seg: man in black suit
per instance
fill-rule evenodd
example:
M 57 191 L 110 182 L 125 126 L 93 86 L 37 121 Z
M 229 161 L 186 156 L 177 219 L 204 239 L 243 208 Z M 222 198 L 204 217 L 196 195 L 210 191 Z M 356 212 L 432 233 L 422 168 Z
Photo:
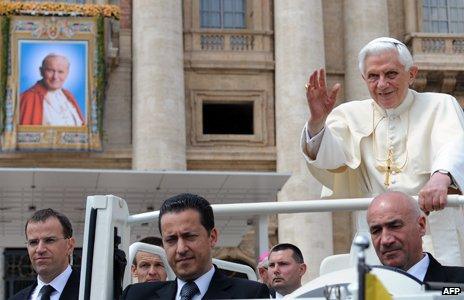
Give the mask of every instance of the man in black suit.
M 421 211 L 417 202 L 412 197 L 400 192 L 386 192 L 374 198 L 369 207 L 367 213 L 367 220 L 369 227 L 373 244 L 380 261 L 385 265 L 402 269 L 422 281 L 429 282 L 443 282 L 464 283 L 464 268 L 443 266 L 429 253 L 423 252 L 422 245 L 422 236 L 424 236 L 426 229 L 426 217 Z
M 225 277 L 212 263 L 212 249 L 217 244 L 218 232 L 214 225 L 214 218 L 213 211 L 208 201 L 199 196 L 191 194 L 181 194 L 165 200 L 160 210 L 158 225 L 163 241 L 163 245 L 170 265 L 177 277 L 175 281 L 141 283 L 127 286 L 123 294 L 123 299 L 179 299 L 183 300 L 212 299 L 240 299 L 269 298 L 269 292 L 267 286 L 257 282 L 242 279 Z
M 67 300 L 77 300 L 79 292 L 79 272 L 70 266 L 70 261 L 75 245 L 75 241 L 73 234 L 72 226 L 68 218 L 64 215 L 52 209 L 48 208 L 36 212 L 30 217 L 26 223 L 25 229 L 27 249 L 32 266 L 37 273 L 37 279 L 34 284 L 22 290 L 12 297 L 10 300 L 48 300 L 52 299 Z

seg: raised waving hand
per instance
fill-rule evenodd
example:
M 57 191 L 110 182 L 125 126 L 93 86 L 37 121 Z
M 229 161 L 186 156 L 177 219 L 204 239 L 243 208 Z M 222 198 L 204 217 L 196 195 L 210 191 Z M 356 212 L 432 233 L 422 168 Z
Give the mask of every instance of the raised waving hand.
M 311 136 L 313 136 L 319 132 L 324 126 L 327 117 L 332 110 L 335 104 L 337 94 L 340 89 L 340 84 L 338 83 L 334 85 L 330 91 L 327 88 L 324 68 L 319 70 L 315 70 L 309 77 L 309 81 L 306 85 L 306 95 L 309 108 L 311 113 L 308 122 L 308 129 Z

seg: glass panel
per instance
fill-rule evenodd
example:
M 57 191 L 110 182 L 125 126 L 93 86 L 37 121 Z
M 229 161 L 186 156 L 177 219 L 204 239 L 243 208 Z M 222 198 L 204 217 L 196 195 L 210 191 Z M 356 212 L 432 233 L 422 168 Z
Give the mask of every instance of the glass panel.
M 200 23 L 202 28 L 221 28 L 221 5 L 220 0 L 201 0 L 200 5 Z
M 439 8 L 438 11 L 438 19 L 441 20 L 446 20 L 447 18 L 447 9 L 445 8 Z
M 439 22 L 439 31 L 437 32 L 442 33 L 447 33 L 448 31 L 448 23 L 446 22 Z
M 232 0 L 224 0 L 224 12 L 233 12 L 235 10 L 234 7 L 234 2 L 236 1 Z
M 437 20 L 438 18 L 438 9 L 436 8 L 431 8 L 431 20 Z
M 224 0 L 224 25 L 223 23 L 224 28 L 245 28 L 245 4 L 244 0 Z
M 201 19 L 200 23 L 202 28 L 245 28 L 245 0 L 201 0 L 200 5 L 200 15 Z

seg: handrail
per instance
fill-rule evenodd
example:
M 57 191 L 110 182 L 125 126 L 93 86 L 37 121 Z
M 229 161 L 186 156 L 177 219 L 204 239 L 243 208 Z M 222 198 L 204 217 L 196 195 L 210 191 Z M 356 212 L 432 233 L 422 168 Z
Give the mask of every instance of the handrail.
M 241 216 L 264 215 L 284 213 L 297 213 L 320 212 L 363 210 L 367 208 L 373 198 L 351 198 L 349 199 L 306 200 L 300 201 L 274 202 L 242 203 L 226 204 L 213 204 L 212 206 L 215 216 Z M 129 216 L 128 221 L 129 224 L 138 224 L 157 220 L 159 216 L 159 211 L 154 211 Z M 464 196 L 460 195 L 448 195 L 448 202 L 447 207 L 453 207 L 464 206 Z M 412 197 L 417 200 L 417 196 Z

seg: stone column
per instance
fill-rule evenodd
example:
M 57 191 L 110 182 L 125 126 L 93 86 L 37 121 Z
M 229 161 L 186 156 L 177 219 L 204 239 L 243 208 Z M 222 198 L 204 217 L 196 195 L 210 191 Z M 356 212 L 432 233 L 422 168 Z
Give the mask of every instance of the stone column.
M 405 20 L 405 24 L 406 34 L 409 34 L 414 33 L 418 31 L 417 7 L 418 5 L 416 1 L 414 0 L 405 0 L 404 3 Z
M 169 169 L 182 170 L 186 169 L 185 99 L 184 84 L 183 55 L 182 0 L 138 0 L 132 2 L 133 8 L 133 82 L 133 130 L 133 154 L 133 169 L 145 170 L 156 169 Z
M 305 165 L 300 149 L 299 143 L 301 131 L 309 116 L 309 110 L 307 105 L 304 86 L 313 70 L 325 66 L 322 0 L 275 0 L 275 54 L 276 68 L 275 72 L 276 98 L 276 124 L 277 172 L 291 172 L 292 176 L 279 194 L 278 201 L 291 201 L 315 199 L 320 199 L 321 186 L 310 174 Z M 333 252 L 331 213 L 307 213 L 303 214 L 279 215 L 279 242 L 287 242 L 295 244 L 302 250 L 305 260 L 308 264 L 309 269 L 304 280 L 318 276 L 320 261 Z
M 368 0 L 344 0 L 344 24 L 345 30 L 344 34 L 345 54 L 345 84 L 344 88 L 346 101 L 365 99 L 370 97 L 366 86 L 361 76 L 358 66 L 358 54 L 362 47 L 370 41 L 375 38 L 389 35 L 388 22 L 388 12 L 386 0 L 378 0 L 374 1 Z

